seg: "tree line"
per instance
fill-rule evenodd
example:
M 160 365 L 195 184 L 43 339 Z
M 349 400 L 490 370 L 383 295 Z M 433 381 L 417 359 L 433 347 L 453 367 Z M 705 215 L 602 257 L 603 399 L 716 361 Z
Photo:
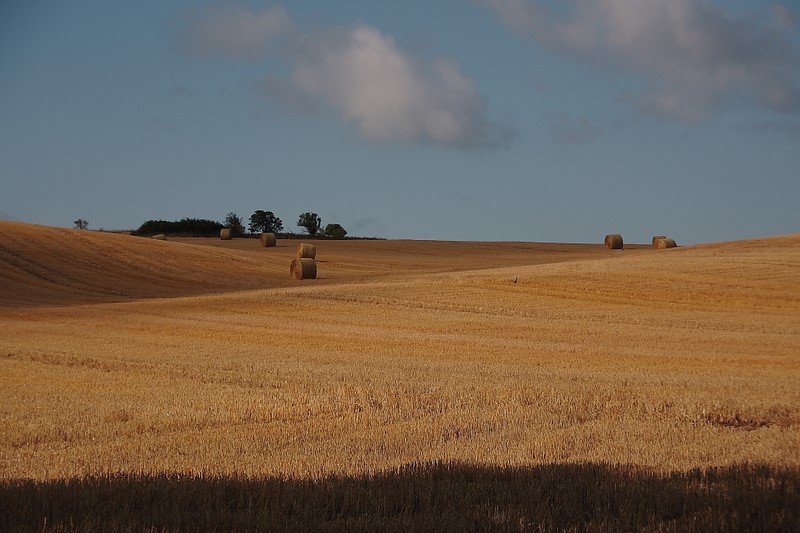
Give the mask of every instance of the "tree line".
M 150 236 L 160 233 L 176 235 L 207 236 L 218 235 L 222 228 L 230 228 L 233 236 L 243 237 L 246 233 L 243 219 L 235 212 L 231 212 L 226 215 L 224 223 L 207 219 L 185 218 L 177 221 L 155 220 L 148 220 L 131 233 L 135 235 Z M 348 232 L 339 224 L 328 224 L 323 227 L 321 217 L 315 212 L 306 212 L 299 215 L 297 225 L 303 229 L 305 233 L 312 237 L 316 236 L 335 239 L 344 239 Z M 292 235 L 284 232 L 283 221 L 271 211 L 257 210 L 249 218 L 248 230 L 250 234 L 271 233 L 284 236 Z

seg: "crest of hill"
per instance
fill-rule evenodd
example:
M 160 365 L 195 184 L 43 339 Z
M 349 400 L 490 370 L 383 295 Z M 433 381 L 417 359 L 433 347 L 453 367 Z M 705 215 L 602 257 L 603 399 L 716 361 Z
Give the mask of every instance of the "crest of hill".
M 279 243 L 267 253 L 255 239 L 235 239 L 227 242 L 212 238 L 169 238 L 166 242 L 123 234 L 50 227 L 0 220 L 0 243 L 0 308 L 74 305 L 130 301 L 143 299 L 183 297 L 295 286 L 288 275 L 289 265 L 295 255 L 296 242 Z M 326 241 L 320 265 L 323 275 L 314 282 L 314 291 L 328 284 L 400 276 L 405 278 L 450 271 L 454 272 L 501 266 L 575 260 L 607 253 L 600 245 L 564 245 L 525 243 L 448 243 L 417 241 Z
M 166 242 L 120 234 L 49 227 L 0 220 L 0 280 L 2 284 L 0 307 L 23 307 L 53 305 L 69 305 L 195 295 L 280 286 L 286 276 L 269 265 L 233 251 L 218 248 Z
M 649 310 L 659 313 L 687 312 L 743 313 L 766 321 L 768 315 L 796 317 L 800 311 L 800 234 L 743 241 L 736 241 L 662 250 L 642 248 L 632 253 L 625 251 L 603 252 L 604 247 L 597 245 L 600 253 L 577 252 L 568 254 L 562 251 L 550 255 L 555 258 L 542 260 L 542 246 L 534 244 L 522 256 L 526 262 L 511 266 L 465 268 L 458 270 L 416 271 L 404 277 L 390 276 L 368 279 L 343 279 L 344 283 L 329 286 L 307 285 L 291 288 L 292 296 L 307 301 L 375 305 L 442 312 L 476 313 L 526 318 L 537 317 L 557 309 L 602 311 L 612 317 L 622 310 Z M 255 292 L 238 298 L 241 305 L 258 302 L 264 293 Z M 559 255 L 570 255 L 573 260 L 565 260 Z
M 777 302 L 797 299 L 800 282 L 800 234 L 703 245 L 657 251 L 646 248 L 610 252 L 601 245 L 562 245 L 527 243 L 420 243 L 415 241 L 327 242 L 321 268 L 326 274 L 312 286 L 304 285 L 299 291 L 312 291 L 319 296 L 343 290 L 362 291 L 379 289 L 362 282 L 386 280 L 402 273 L 405 281 L 421 288 L 433 284 L 435 293 L 465 283 L 501 292 L 514 290 L 558 297 L 632 303 L 695 301 L 702 304 L 714 300 L 773 298 Z M 214 238 L 166 242 L 127 235 L 49 227 L 0 220 L 0 308 L 84 304 L 181 297 L 296 286 L 288 276 L 288 266 L 295 253 L 295 243 L 265 252 L 254 239 L 241 239 L 224 245 Z M 341 282 L 355 282 L 344 287 Z
M 706 244 L 666 250 L 653 250 L 633 255 L 618 254 L 611 259 L 588 260 L 477 272 L 464 273 L 453 280 L 463 285 L 481 286 L 508 293 L 518 292 L 542 298 L 550 298 L 602 305 L 606 304 L 642 307 L 725 311 L 735 309 L 767 310 L 779 314 L 796 314 L 800 309 L 800 233 L 784 236 Z

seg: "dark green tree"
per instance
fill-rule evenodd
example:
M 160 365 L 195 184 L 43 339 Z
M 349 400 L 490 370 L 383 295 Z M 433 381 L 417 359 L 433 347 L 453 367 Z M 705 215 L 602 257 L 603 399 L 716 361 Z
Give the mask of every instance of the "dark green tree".
M 339 224 L 327 224 L 324 230 L 324 236 L 335 239 L 344 239 L 348 232 Z
M 73 222 L 74 224 L 75 229 L 79 229 L 83 230 L 88 228 L 88 223 L 86 220 L 79 218 Z
M 305 212 L 307 213 L 302 213 L 299 217 L 297 224 L 300 227 L 305 228 L 309 235 L 313 236 L 317 234 L 322 224 L 321 218 L 315 213 L 311 212 Z
M 244 233 L 245 228 L 241 219 L 235 212 L 229 212 L 225 219 L 225 226 L 231 229 L 232 236 L 237 237 L 241 237 Z
M 218 235 L 220 230 L 223 226 L 220 222 L 204 219 L 184 218 L 178 221 L 150 220 L 143 223 L 133 234 L 143 236 L 151 236 L 160 233 L 176 235 L 197 236 L 205 236 Z
M 272 211 L 256 210 L 250 217 L 249 229 L 251 233 L 260 233 L 264 232 L 269 233 L 279 233 L 283 231 L 283 225 L 281 219 L 275 216 Z

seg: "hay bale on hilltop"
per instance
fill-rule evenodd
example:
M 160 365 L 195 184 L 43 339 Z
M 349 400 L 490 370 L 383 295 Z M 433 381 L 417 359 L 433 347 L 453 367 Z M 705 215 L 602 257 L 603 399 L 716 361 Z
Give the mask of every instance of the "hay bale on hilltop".
M 262 247 L 275 247 L 277 243 L 277 239 L 275 233 L 270 233 L 262 232 L 260 240 Z
M 165 234 L 156 234 L 151 237 L 152 239 L 157 240 L 166 241 L 167 239 L 167 238 Z
M 653 243 L 653 248 L 658 250 L 663 249 L 673 248 L 678 247 L 676 243 L 672 238 L 663 238 L 655 239 Z
M 232 232 L 231 228 L 222 228 L 220 231 L 220 239 L 223 240 L 232 240 Z
M 312 258 L 297 258 L 292 261 L 290 267 L 291 278 L 300 280 L 305 279 L 315 279 L 317 275 L 316 261 Z
M 657 239 L 666 239 L 667 237 L 668 236 L 660 235 L 655 235 L 657 236 L 653 236 L 651 243 L 654 247 Z
M 302 243 L 298 246 L 297 255 L 298 258 L 306 258 L 315 259 L 316 253 L 316 249 L 315 245 L 306 243 Z
M 623 237 L 619 234 L 608 234 L 605 238 L 604 243 L 607 249 L 623 249 Z

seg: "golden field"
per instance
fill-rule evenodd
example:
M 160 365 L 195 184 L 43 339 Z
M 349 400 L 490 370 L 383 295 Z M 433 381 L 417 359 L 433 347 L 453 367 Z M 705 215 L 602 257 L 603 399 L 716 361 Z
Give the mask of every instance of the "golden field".
M 261 504 L 296 492 L 297 508 L 280 507 L 266 518 L 289 529 L 372 529 L 379 523 L 392 530 L 436 524 L 453 505 L 430 500 L 444 485 L 467 498 L 450 518 L 468 519 L 477 529 L 605 529 L 615 523 L 623 529 L 684 529 L 733 520 L 726 509 L 756 500 L 760 511 L 728 526 L 765 524 L 788 530 L 798 526 L 800 501 L 800 235 L 657 250 L 640 245 L 610 252 L 601 245 L 408 241 L 316 241 L 319 279 L 298 281 L 288 276 L 297 241 L 279 240 L 276 248 L 261 248 L 257 239 L 172 239 L 165 242 L 129 236 L 0 222 L 0 503 L 0 519 L 37 520 L 37 528 L 82 529 L 92 527 L 92 507 L 74 494 L 106 498 L 150 489 L 170 494 L 217 494 L 214 483 L 226 483 L 224 493 L 261 494 Z M 246 505 L 222 522 L 181 522 L 180 501 L 166 511 L 174 520 L 118 521 L 115 529 L 251 528 L 257 510 Z M 546 494 L 561 494 L 573 506 L 538 519 L 530 505 L 546 479 Z M 384 505 L 373 523 L 352 517 L 370 514 L 372 494 L 384 494 L 386 501 L 413 501 L 414 486 L 428 491 L 417 507 Z M 624 523 L 615 522 L 615 506 L 633 494 L 641 494 L 646 508 Z M 510 486 L 530 497 L 521 503 L 496 492 Z M 647 508 L 649 500 L 673 497 L 664 512 Z M 315 501 L 340 501 L 333 511 L 320 512 Z M 586 486 L 610 493 L 611 500 L 596 501 Z M 597 510 L 583 514 L 572 512 L 582 504 Z M 483 484 L 489 493 L 480 496 L 471 488 Z M 709 508 L 724 506 L 712 522 Z M 694 511 L 682 499 L 701 502 Z M 204 496 L 188 505 L 209 505 Z

